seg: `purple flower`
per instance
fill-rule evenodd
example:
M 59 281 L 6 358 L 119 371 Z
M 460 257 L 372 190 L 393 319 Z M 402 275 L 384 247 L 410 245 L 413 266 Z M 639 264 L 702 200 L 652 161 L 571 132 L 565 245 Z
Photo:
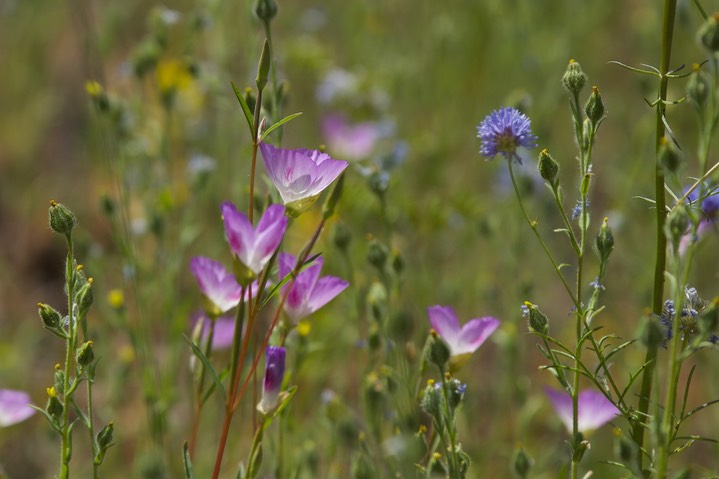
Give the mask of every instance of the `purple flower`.
M 499 326 L 499 320 L 493 317 L 484 317 L 468 321 L 464 326 L 460 327 L 458 319 L 452 307 L 435 305 L 427 309 L 432 328 L 439 334 L 449 347 L 451 355 L 450 367 L 455 370 L 459 369 Z
M 270 205 L 260 219 L 256 229 L 252 225 L 247 216 L 242 213 L 229 201 L 222 204 L 222 212 L 227 240 L 233 253 L 244 266 L 254 274 L 247 274 L 250 279 L 261 272 L 281 242 L 287 227 L 288 219 L 284 214 L 285 208 L 280 205 Z
M 383 135 L 382 127 L 379 124 L 371 122 L 365 122 L 353 124 L 348 123 L 344 116 L 337 114 L 332 114 L 325 118 L 322 125 L 323 129 L 323 133 L 330 150 L 342 157 L 352 160 L 361 160 L 370 156 L 374 149 L 378 141 Z
M 583 432 L 599 428 L 620 413 L 616 406 L 601 393 L 594 390 L 584 390 L 579 393 L 578 400 L 578 428 L 579 432 Z M 545 391 L 548 396 L 560 419 L 570 433 L 573 428 L 573 407 L 571 395 L 563 391 L 559 391 L 549 388 L 545 388 Z
M 330 185 L 342 172 L 349 164 L 345 161 L 332 159 L 328 154 L 315 150 L 297 149 L 293 150 L 277 148 L 266 143 L 261 143 L 260 148 L 266 169 L 271 180 L 279 192 L 284 204 L 296 212 L 300 213 L 314 203 L 322 191 Z
M 315 312 L 348 287 L 349 283 L 339 278 L 331 276 L 319 277 L 323 264 L 323 258 L 319 257 L 309 266 L 298 274 L 291 288 L 284 305 L 284 309 L 290 318 L 295 322 Z M 278 260 L 279 277 L 284 279 L 294 268 L 297 260 L 292 254 L 280 253 Z M 285 290 L 289 286 L 283 286 L 283 295 Z
M 531 123 L 528 117 L 516 109 L 509 107 L 505 107 L 494 111 L 483 120 L 477 128 L 479 137 L 482 143 L 480 149 L 480 154 L 488 159 L 494 158 L 497 154 L 501 154 L 508 160 L 514 159 L 521 164 L 521 160 L 516 152 L 519 147 L 530 149 L 536 147 L 537 137 L 531 133 Z
M 265 374 L 263 382 L 263 393 L 261 401 L 256 408 L 262 413 L 267 414 L 277 407 L 282 384 L 284 377 L 286 352 L 285 348 L 276 346 L 269 346 L 266 350 L 265 358 L 266 364 Z
M 29 406 L 31 400 L 29 395 L 25 392 L 16 390 L 4 389 L 0 389 L 0 427 L 6 427 L 23 421 L 34 414 L 35 410 Z
M 719 213 L 719 189 L 713 188 L 709 193 L 701 202 L 700 206 L 701 212 L 701 217 L 695 234 L 686 233 L 681 239 L 679 245 L 679 253 L 683 254 L 693 242 L 697 242 L 713 230 L 716 230 L 716 226 Z M 698 201 L 699 197 L 699 192 L 696 188 L 688 197 L 690 205 Z
M 211 348 L 214 350 L 222 350 L 227 349 L 231 346 L 233 341 L 236 321 L 234 316 L 222 316 L 215 319 L 215 324 Z M 212 320 L 207 317 L 205 313 L 201 311 L 197 311 L 190 317 L 190 323 L 193 330 L 197 327 L 200 328 L 200 343 L 204 343 L 207 339 L 209 335 Z M 198 327 L 198 321 L 200 324 Z
M 193 257 L 190 262 L 190 268 L 198 284 L 200 290 L 207 299 L 216 306 L 220 314 L 226 312 L 234 307 L 239 303 L 241 295 L 241 287 L 237 282 L 233 275 L 228 273 L 224 266 L 220 263 L 209 258 L 203 257 Z

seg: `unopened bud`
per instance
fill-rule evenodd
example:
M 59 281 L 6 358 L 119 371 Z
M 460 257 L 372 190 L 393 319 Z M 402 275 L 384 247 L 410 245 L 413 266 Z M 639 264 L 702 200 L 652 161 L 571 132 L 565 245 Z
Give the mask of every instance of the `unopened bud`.
M 371 239 L 368 249 L 367 258 L 368 262 L 372 265 L 381 270 L 385 267 L 388 255 L 388 248 L 377 240 L 375 239 Z
M 64 411 L 64 407 L 57 397 L 57 394 L 54 387 L 49 387 L 51 388 L 47 388 L 48 401 L 46 406 L 46 410 L 49 415 L 58 421 Z
M 259 62 L 257 75 L 256 79 L 256 83 L 258 91 L 262 91 L 266 85 L 268 80 L 270 67 L 271 63 L 271 56 L 270 45 L 268 39 L 265 39 Z
M 76 352 L 76 358 L 78 363 L 82 366 L 88 366 L 94 360 L 93 341 L 87 341 L 78 348 Z
M 699 41 L 705 48 L 711 52 L 719 52 L 719 12 L 717 12 L 708 17 L 704 24 L 699 28 L 698 37 Z
M 586 82 L 587 77 L 581 68 L 580 64 L 571 58 L 562 79 L 562 83 L 567 90 L 575 95 L 579 94 Z
M 603 117 L 605 112 L 605 108 L 602 99 L 602 97 L 597 86 L 593 86 L 591 95 L 585 106 L 585 112 L 588 118 L 591 122 L 595 127 Z
M 258 18 L 265 22 L 269 22 L 277 14 L 278 8 L 276 2 L 273 0 L 256 0 L 254 11 Z
M 532 460 L 526 452 L 523 447 L 519 446 L 515 450 L 513 458 L 513 466 L 515 474 L 521 479 L 526 479 L 531 468 L 532 464 Z
M 560 169 L 559 165 L 552 157 L 549 153 L 547 149 L 543 149 L 540 153 L 537 167 L 541 177 L 553 185 L 556 179 Z
M 666 137 L 661 137 L 658 153 L 658 159 L 659 163 L 664 170 L 669 173 L 677 173 L 682 163 L 682 158 L 677 148 L 673 142 L 669 141 Z
M 38 303 L 39 313 L 45 327 L 49 329 L 56 329 L 61 325 L 62 317 L 60 313 L 49 305 L 41 303 Z
M 441 406 L 443 397 L 440 383 L 436 383 L 432 380 L 429 380 L 420 401 L 420 407 L 427 413 L 436 418 L 440 417 L 442 408 Z
M 697 64 L 694 64 L 694 71 L 689 80 L 687 86 L 687 96 L 694 105 L 701 109 L 703 109 L 711 91 L 711 82 L 707 74 L 701 69 L 701 65 Z
M 681 238 L 686 234 L 690 224 L 690 218 L 686 207 L 682 202 L 673 208 L 668 215 L 665 225 L 665 233 L 667 237 L 672 243 L 675 249 L 677 249 Z
M 444 371 L 451 355 L 451 352 L 447 344 L 439 335 L 436 331 L 432 329 L 427 339 L 424 351 L 425 361 L 436 365 L 440 370 Z
M 542 334 L 547 334 L 548 330 L 548 319 L 545 314 L 540 311 L 537 306 L 525 300 L 524 306 L 524 310 L 528 315 L 528 321 L 530 330 Z
M 97 442 L 101 449 L 106 449 L 111 446 L 112 441 L 113 437 L 114 427 L 114 422 L 109 422 L 97 435 Z
M 608 259 L 614 248 L 614 239 L 613 234 L 608 225 L 608 219 L 604 218 L 602 225 L 595 241 L 596 251 L 597 255 L 602 263 L 605 263 Z
M 351 241 L 351 233 L 348 227 L 343 223 L 340 222 L 335 224 L 333 232 L 333 240 L 335 245 L 341 250 L 346 251 Z
M 49 221 L 51 229 L 56 232 L 68 236 L 70 235 L 77 221 L 75 216 L 71 211 L 61 204 L 57 203 L 54 200 L 50 202 L 49 215 Z
M 65 377 L 64 372 L 59 363 L 55 365 L 54 381 L 54 385 L 55 391 L 64 394 L 64 379 Z

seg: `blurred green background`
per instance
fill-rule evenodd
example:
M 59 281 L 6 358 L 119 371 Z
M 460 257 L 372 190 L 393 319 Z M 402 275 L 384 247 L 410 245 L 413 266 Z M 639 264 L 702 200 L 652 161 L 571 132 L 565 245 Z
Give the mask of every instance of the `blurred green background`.
M 543 361 L 521 317 L 520 306 L 525 299 L 541 305 L 558 337 L 571 338 L 570 304 L 521 217 L 501 160 L 482 160 L 475 126 L 496 107 L 518 105 L 530 116 L 540 147 L 526 157 L 525 198 L 560 260 L 572 260 L 567 242 L 550 231 L 560 223 L 544 185 L 532 179 L 535 155 L 546 146 L 560 163 L 567 205 L 576 199 L 575 151 L 567 97 L 560 80 L 569 59 L 575 58 L 602 93 L 608 111 L 594 152 L 593 230 L 608 216 L 617 242 L 609 268 L 602 325 L 624 338 L 634 337 L 640 316 L 650 303 L 653 268 L 653 210 L 636 196 L 653 196 L 654 113 L 644 101 L 657 95 L 654 78 L 631 73 L 608 61 L 657 64 L 660 50 L 660 3 L 646 0 L 450 0 L 282 1 L 272 27 L 279 79 L 287 81 L 284 111 L 305 113 L 284 128 L 283 146 L 315 148 L 326 142 L 320 124 L 327 113 L 340 112 L 357 121 L 387 121 L 394 125 L 393 138 L 407 147 L 405 161 L 390 172 L 385 214 L 358 167 L 352 166 L 338 218 L 353 234 L 348 264 L 332 241 L 333 223 L 319 244 L 328 272 L 351 280 L 352 287 L 313 319 L 309 336 L 296 339 L 305 357 L 293 380 L 299 386 L 288 438 L 296 463 L 308 464 L 299 477 L 346 477 L 357 444 L 353 429 L 344 440 L 342 421 L 333 416 L 329 390 L 350 416 L 366 409 L 363 349 L 357 342 L 367 321 L 366 295 L 378 274 L 364 261 L 371 236 L 402 257 L 405 267 L 391 299 L 390 331 L 408 359 L 420 351 L 428 328 L 427 305 L 452 304 L 461 319 L 496 315 L 504 324 L 458 376 L 469 384 L 459 437 L 475 461 L 470 477 L 509 477 L 511 453 L 519 442 L 534 457 L 536 477 L 555 477 L 565 458 L 565 433 L 542 392 L 554 379 L 536 369 Z M 202 303 L 186 264 L 191 256 L 201 254 L 228 261 L 219 214 L 219 202 L 228 199 L 245 207 L 250 145 L 243 118 L 229 83 L 252 87 L 264 34 L 249 1 L 0 1 L 0 387 L 27 390 L 41 406 L 63 346 L 40 327 L 35 303 L 62 304 L 64 244 L 46 225 L 50 198 L 69 206 L 80 219 L 78 257 L 97 285 L 91 327 L 100 361 L 96 405 L 100 421 L 115 420 L 118 444 L 109 453 L 103 477 L 163 477 L 180 477 L 180 449 L 191 425 L 189 354 L 182 338 L 190 312 Z M 0 431 L 0 462 L 11 479 L 53 477 L 58 442 L 40 416 Z M 151 440 L 143 392 L 142 353 L 134 350 L 129 332 L 139 320 L 148 333 L 159 404 L 166 420 L 162 439 Z M 673 67 L 705 60 L 694 38 L 702 19 L 690 1 L 679 1 Z M 669 120 L 684 151 L 685 176 L 696 176 L 696 122 L 690 105 L 669 108 Z M 717 237 L 710 237 L 700 248 L 691 282 L 705 298 L 717 296 Z M 690 405 L 718 397 L 716 351 L 703 351 L 693 361 L 699 365 Z M 584 465 L 595 468 L 597 477 L 615 477 L 616 469 L 598 462 L 612 456 L 610 425 L 590 436 L 593 446 Z M 198 468 L 208 468 L 214 457 L 220 411 L 219 401 L 204 414 Z M 324 103 L 317 88 L 338 72 L 354 81 L 346 98 Z M 702 443 L 676 456 L 677 462 L 715 469 L 717 449 Z M 227 465 L 245 458 L 249 412 L 237 416 Z M 304 216 L 290 231 L 287 250 L 296 254 L 317 221 L 317 213 Z M 99 111 L 85 90 L 88 79 L 100 82 L 112 103 L 111 113 Z M 642 364 L 640 348 L 622 355 L 614 367 L 623 379 Z M 689 427 L 711 436 L 719 416 L 711 409 Z M 85 477 L 84 437 L 76 438 L 78 477 Z M 128 305 L 113 308 L 106 295 L 124 289 Z M 670 84 L 670 99 L 683 97 L 685 80 Z M 412 437 L 408 425 L 398 437 Z M 703 2 L 710 12 L 719 2 Z M 108 200 L 118 209 L 108 216 Z

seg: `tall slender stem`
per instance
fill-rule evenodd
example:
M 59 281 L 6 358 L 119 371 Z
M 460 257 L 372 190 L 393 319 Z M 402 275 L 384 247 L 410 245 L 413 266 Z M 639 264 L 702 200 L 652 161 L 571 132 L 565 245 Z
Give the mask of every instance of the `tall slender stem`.
M 66 341 L 66 353 L 64 369 L 63 389 L 62 393 L 63 403 L 63 408 L 61 438 L 61 466 L 60 479 L 69 479 L 70 475 L 69 465 L 72 451 L 72 448 L 69 424 L 69 413 L 71 401 L 70 383 L 70 379 L 73 368 L 73 361 L 77 332 L 77 326 L 73 311 L 75 279 L 73 241 L 71 235 L 67 233 L 66 240 L 67 238 L 68 251 L 66 263 L 66 276 L 68 307 L 68 337 Z

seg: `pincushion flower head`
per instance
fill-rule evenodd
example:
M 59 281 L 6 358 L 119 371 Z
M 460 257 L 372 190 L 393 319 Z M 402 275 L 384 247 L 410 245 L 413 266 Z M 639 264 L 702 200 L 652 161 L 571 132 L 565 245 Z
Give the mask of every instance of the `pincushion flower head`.
M 284 214 L 285 208 L 281 205 L 270 205 L 263 214 L 255 229 L 245 214 L 238 211 L 234 204 L 225 201 L 222 206 L 222 214 L 227 239 L 233 254 L 246 269 L 239 279 L 246 284 L 263 270 L 281 242 L 287 227 L 288 219 Z
M 315 312 L 348 287 L 348 282 L 333 276 L 319 277 L 323 264 L 323 260 L 320 256 L 314 262 L 299 273 L 291 287 L 284 305 L 284 310 L 294 323 Z M 292 254 L 280 253 L 278 260 L 279 279 L 286 277 L 295 268 L 296 259 Z M 284 285 L 283 294 L 288 285 Z
M 285 348 L 277 346 L 270 346 L 266 348 L 265 356 L 266 368 L 263 383 L 263 392 L 261 401 L 256 408 L 263 414 L 268 414 L 278 406 L 282 383 L 284 378 L 286 352 Z
M 620 413 L 616 406 L 599 391 L 591 390 L 585 390 L 578 393 L 578 432 L 584 432 L 599 428 Z M 544 389 L 560 419 L 568 431 L 572 432 L 573 426 L 573 405 L 571 396 L 566 391 L 559 391 L 549 388 Z
M 203 257 L 193 257 L 190 262 L 190 268 L 198 284 L 200 290 L 211 304 L 211 309 L 218 315 L 228 311 L 233 308 L 239 303 L 242 292 L 242 288 L 237 282 L 234 276 L 228 272 L 222 264 L 209 258 Z
M 507 160 L 515 160 L 521 164 L 521 160 L 517 153 L 519 147 L 531 149 L 537 146 L 537 137 L 532 134 L 530 121 L 528 117 L 515 108 L 505 107 L 494 111 L 483 120 L 477 128 L 478 132 L 477 136 L 481 141 L 480 154 L 488 159 L 492 159 L 499 154 L 503 155 Z
M 431 326 L 446 343 L 450 351 L 450 369 L 455 371 L 461 368 L 471 356 L 499 326 L 499 320 L 493 317 L 485 317 L 469 320 L 462 328 L 454 311 L 451 307 L 435 305 L 427 309 Z
M 23 421 L 33 415 L 36 411 L 28 405 L 31 401 L 29 396 L 26 392 L 22 391 L 7 389 L 0 389 L 0 427 L 6 427 Z
M 315 202 L 323 190 L 329 186 L 344 170 L 349 164 L 345 161 L 332 159 L 328 154 L 316 150 L 298 149 L 293 150 L 277 148 L 267 143 L 260 143 L 260 149 L 268 175 L 278 191 L 284 204 L 292 211 L 297 214 L 301 213 Z

